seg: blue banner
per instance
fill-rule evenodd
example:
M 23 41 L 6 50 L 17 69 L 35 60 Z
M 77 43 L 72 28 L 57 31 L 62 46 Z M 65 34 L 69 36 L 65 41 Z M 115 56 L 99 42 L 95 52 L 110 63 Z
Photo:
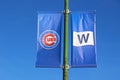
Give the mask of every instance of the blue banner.
M 96 25 L 96 19 L 95 12 L 73 12 L 72 14 L 71 12 L 72 20 L 72 45 L 71 60 L 71 66 L 74 67 L 96 67 L 96 32 L 95 32 L 96 27 L 95 23 Z
M 37 56 L 36 67 L 42 67 L 46 68 L 44 67 L 48 68 L 53 67 L 58 68 L 56 67 L 61 67 L 61 31 L 62 15 L 64 14 L 60 13 L 43 13 L 38 14 L 38 27 L 37 31 L 38 29 L 37 34 Z

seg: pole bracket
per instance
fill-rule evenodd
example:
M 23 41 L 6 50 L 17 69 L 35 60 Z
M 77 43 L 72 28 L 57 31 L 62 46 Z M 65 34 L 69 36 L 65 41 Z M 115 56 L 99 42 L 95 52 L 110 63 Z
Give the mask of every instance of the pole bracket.
M 68 8 L 66 11 L 64 9 L 64 13 L 70 14 L 69 13 L 71 12 Z
M 64 65 L 66 66 L 62 66 L 62 69 L 66 69 L 69 70 L 70 68 L 70 66 L 68 65 Z

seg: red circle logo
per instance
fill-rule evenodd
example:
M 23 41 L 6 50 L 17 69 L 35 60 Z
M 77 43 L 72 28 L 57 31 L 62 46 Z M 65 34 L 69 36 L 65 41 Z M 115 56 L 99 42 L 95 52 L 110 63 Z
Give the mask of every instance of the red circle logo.
M 48 33 L 44 35 L 42 39 L 43 44 L 46 46 L 51 46 L 55 44 L 56 42 L 56 36 L 52 33 Z

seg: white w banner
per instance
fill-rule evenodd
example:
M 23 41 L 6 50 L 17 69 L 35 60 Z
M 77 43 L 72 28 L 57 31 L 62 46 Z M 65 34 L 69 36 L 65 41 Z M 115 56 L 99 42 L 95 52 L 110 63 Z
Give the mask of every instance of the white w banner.
M 72 19 L 72 32 L 73 36 L 72 34 L 73 37 L 72 42 L 73 42 L 72 46 L 71 59 L 71 66 L 74 67 L 95 67 L 96 65 L 96 44 L 95 40 L 96 42 L 95 38 L 96 40 L 95 23 L 96 25 L 95 18 L 95 12 L 84 12 L 79 13 L 75 12 L 77 13 L 71 13 Z
M 85 31 L 83 32 L 73 32 L 73 46 L 79 46 L 77 47 L 81 46 L 94 45 L 94 38 L 93 40 L 94 36 L 93 38 L 93 32 L 91 31 Z

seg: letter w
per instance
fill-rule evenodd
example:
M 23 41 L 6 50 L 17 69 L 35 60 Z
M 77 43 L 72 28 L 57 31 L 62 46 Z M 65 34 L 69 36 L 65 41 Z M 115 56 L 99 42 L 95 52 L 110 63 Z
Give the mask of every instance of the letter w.
M 77 36 L 79 40 L 79 41 L 81 45 L 83 41 L 83 39 L 86 44 L 87 42 L 89 37 L 89 33 L 85 34 L 87 35 L 83 34 L 81 36 L 78 34 Z

